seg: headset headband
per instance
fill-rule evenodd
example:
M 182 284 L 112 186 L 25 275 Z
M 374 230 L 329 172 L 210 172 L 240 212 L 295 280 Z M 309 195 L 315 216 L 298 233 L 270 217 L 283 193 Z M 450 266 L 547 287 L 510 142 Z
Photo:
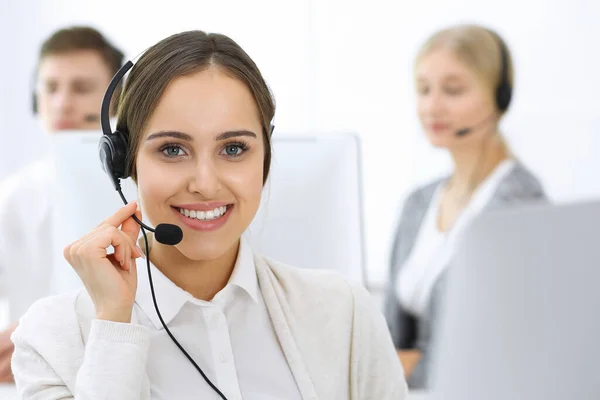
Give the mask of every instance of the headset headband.
M 113 132 L 110 126 L 110 107 L 113 94 L 116 88 L 123 77 L 133 66 L 133 64 L 129 59 L 117 72 L 113 77 L 110 82 L 105 93 L 102 103 L 101 108 L 101 127 L 104 135 L 109 135 Z

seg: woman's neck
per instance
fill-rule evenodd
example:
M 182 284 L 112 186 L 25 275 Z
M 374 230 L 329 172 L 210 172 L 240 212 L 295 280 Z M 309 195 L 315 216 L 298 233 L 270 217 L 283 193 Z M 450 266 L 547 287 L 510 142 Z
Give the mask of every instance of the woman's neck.
M 152 240 L 151 255 L 150 260 L 164 275 L 179 287 L 198 299 L 209 301 L 213 299 L 215 295 L 225 287 L 229 280 L 235 266 L 238 254 L 239 246 L 239 240 L 222 256 L 213 260 L 200 260 L 202 261 L 191 260 L 186 257 L 174 246 L 170 246 L 164 245 Z
M 466 149 L 457 149 L 450 152 L 454 163 L 454 170 L 450 181 L 452 189 L 462 193 L 469 193 L 475 190 L 480 183 L 485 180 L 500 163 L 511 156 L 509 151 L 504 141 L 500 135 L 494 135 L 492 138 L 486 139 L 475 152 L 472 148 Z

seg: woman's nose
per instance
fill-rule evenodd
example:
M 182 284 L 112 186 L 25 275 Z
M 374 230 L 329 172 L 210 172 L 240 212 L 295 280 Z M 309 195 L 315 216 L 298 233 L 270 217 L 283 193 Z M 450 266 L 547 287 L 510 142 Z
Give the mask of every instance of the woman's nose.
M 429 114 L 435 115 L 440 113 L 444 110 L 445 106 L 445 100 L 439 91 L 431 91 L 422 101 L 422 109 Z
M 221 187 L 221 183 L 218 170 L 213 161 L 209 160 L 199 160 L 196 165 L 193 176 L 190 180 L 189 191 L 201 194 L 203 198 L 210 199 L 215 198 Z

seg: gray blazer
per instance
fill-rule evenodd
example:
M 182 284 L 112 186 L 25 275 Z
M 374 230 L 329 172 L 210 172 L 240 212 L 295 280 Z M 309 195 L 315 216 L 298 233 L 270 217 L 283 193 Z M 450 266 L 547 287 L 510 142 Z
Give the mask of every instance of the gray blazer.
M 390 278 L 386 295 L 384 312 L 396 349 L 419 349 L 423 355 L 408 380 L 409 386 L 414 389 L 425 389 L 427 385 L 428 373 L 431 350 L 430 345 L 431 335 L 437 320 L 436 315 L 439 310 L 440 292 L 444 286 L 445 274 L 440 277 L 434 286 L 427 309 L 422 318 L 418 319 L 404 310 L 398 302 L 395 293 L 395 283 L 397 275 L 411 252 L 424 217 L 432 200 L 436 187 L 446 178 L 438 180 L 418 189 L 410 194 L 405 201 L 395 235 L 391 258 Z M 530 202 L 548 202 L 541 184 L 532 173 L 527 170 L 521 163 L 517 162 L 516 166 L 500 183 L 484 211 Z

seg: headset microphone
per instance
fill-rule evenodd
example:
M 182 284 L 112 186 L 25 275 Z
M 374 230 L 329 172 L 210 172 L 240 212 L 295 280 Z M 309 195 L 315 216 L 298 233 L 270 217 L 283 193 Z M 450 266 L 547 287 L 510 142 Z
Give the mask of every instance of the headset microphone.
M 92 122 L 97 122 L 100 118 L 101 117 L 97 114 L 89 114 L 84 117 L 84 121 L 87 122 L 91 123 Z
M 455 132 L 455 136 L 459 137 L 463 137 L 469 134 L 475 129 L 487 123 L 492 119 L 496 117 L 496 113 L 493 113 L 488 116 L 479 122 L 469 127 L 463 128 L 460 129 Z
M 112 95 L 120 81 L 133 65 L 132 61 L 127 61 L 115 75 L 109 84 L 102 102 L 100 118 L 103 133 L 99 145 L 99 154 L 102 167 L 109 176 L 114 186 L 124 203 L 129 204 L 121 191 L 120 179 L 127 179 L 131 173 L 129 166 L 130 157 L 129 152 L 129 133 L 126 129 L 111 131 L 109 114 Z M 134 214 L 132 218 L 139 224 L 144 238 L 146 253 L 146 263 L 150 288 L 155 309 L 158 317 L 163 327 L 173 342 L 201 375 L 206 382 L 223 400 L 227 400 L 226 396 L 215 386 L 200 367 L 176 339 L 163 319 L 156 300 L 150 264 L 150 250 L 145 229 L 154 232 L 154 237 L 157 242 L 167 245 L 175 245 L 181 242 L 184 234 L 179 226 L 170 224 L 158 224 L 154 230 L 146 225 Z
M 99 154 L 102 167 L 109 176 L 116 190 L 119 194 L 124 204 L 129 204 L 121 191 L 120 179 L 126 179 L 131 175 L 128 166 L 129 156 L 128 133 L 117 130 L 112 131 L 110 125 L 109 112 L 112 95 L 119 82 L 125 74 L 134 64 L 129 60 L 115 75 L 110 82 L 102 102 L 100 118 L 103 134 L 100 140 L 99 147 Z M 170 224 L 160 224 L 154 229 L 149 227 L 133 215 L 134 220 L 143 228 L 155 233 L 155 240 L 166 245 L 176 245 L 183 239 L 183 232 L 179 226 Z
M 456 131 L 455 135 L 458 137 L 466 136 L 468 134 L 473 130 L 470 128 L 464 128 L 457 131 Z
M 143 223 L 135 214 L 131 216 L 141 227 L 146 229 L 154 233 L 154 237 L 157 242 L 167 245 L 175 245 L 179 243 L 183 238 L 183 233 L 180 227 L 176 225 L 168 224 L 158 224 L 154 229 Z M 124 203 L 128 205 L 128 203 L 122 192 L 120 185 L 116 189 Z

